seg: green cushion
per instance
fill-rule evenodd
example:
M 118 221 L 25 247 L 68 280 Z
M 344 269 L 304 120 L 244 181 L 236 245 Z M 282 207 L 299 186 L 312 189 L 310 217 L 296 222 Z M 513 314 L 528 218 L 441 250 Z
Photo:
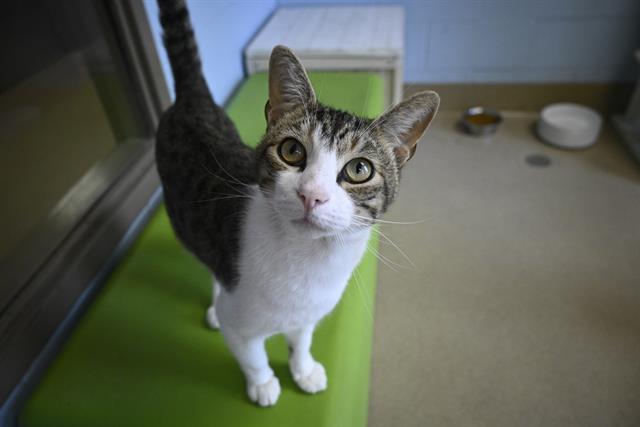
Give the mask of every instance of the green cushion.
M 176 241 L 164 210 L 160 207 L 80 322 L 22 411 L 19 424 L 29 427 L 170 426 L 366 426 L 376 267 L 375 259 L 370 252 L 364 258 L 338 307 L 317 329 L 313 346 L 314 356 L 327 367 L 329 389 L 320 395 L 308 396 L 297 389 L 288 372 L 286 346 L 281 336 L 270 339 L 267 346 L 272 365 L 284 388 L 277 406 L 268 409 L 258 408 L 245 398 L 244 379 L 220 334 L 205 328 L 204 314 L 211 297 L 210 274 Z M 323 73 L 310 75 L 321 99 L 334 106 L 369 116 L 379 114 L 383 108 L 383 86 L 378 76 L 361 73 Z M 244 141 L 256 143 L 264 129 L 263 109 L 266 98 L 266 75 L 251 76 L 243 85 L 227 109 L 237 124 Z

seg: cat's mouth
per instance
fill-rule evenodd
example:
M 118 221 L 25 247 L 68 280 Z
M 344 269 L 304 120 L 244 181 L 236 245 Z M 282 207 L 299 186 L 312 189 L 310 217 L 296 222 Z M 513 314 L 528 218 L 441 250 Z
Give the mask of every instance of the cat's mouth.
M 312 217 L 306 216 L 305 217 L 293 220 L 292 221 L 294 224 L 300 227 L 309 229 L 313 229 L 317 230 L 326 231 L 327 229 L 314 220 Z

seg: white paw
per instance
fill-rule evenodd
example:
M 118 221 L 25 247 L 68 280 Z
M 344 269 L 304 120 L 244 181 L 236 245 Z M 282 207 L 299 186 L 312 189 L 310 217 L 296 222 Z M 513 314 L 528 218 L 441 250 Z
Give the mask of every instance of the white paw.
M 272 406 L 276 403 L 280 394 L 281 390 L 278 378 L 273 376 L 268 381 L 262 384 L 249 384 L 247 387 L 247 393 L 251 401 L 252 401 L 263 407 Z
M 308 393 L 316 393 L 325 390 L 327 387 L 327 379 L 324 366 L 314 360 L 313 365 L 310 373 L 306 375 L 296 372 L 292 370 L 293 377 L 298 386 L 304 391 Z
M 206 313 L 206 321 L 209 327 L 214 330 L 218 330 L 220 328 L 220 324 L 216 314 L 215 306 L 213 305 L 208 308 L 208 309 Z

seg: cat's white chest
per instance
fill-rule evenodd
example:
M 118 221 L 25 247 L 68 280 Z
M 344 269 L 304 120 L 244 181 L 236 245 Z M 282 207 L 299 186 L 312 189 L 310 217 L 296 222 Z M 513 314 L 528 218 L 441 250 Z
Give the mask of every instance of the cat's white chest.
M 239 260 L 240 279 L 237 288 L 231 292 L 221 295 L 218 310 L 221 322 L 230 321 L 234 323 L 234 328 L 249 335 L 260 334 L 266 335 L 295 329 L 317 322 L 332 310 L 338 302 L 354 268 L 360 260 L 366 247 L 369 233 L 365 231 L 345 241 L 326 239 L 302 239 L 289 235 L 268 219 L 268 207 L 263 199 L 258 198 L 251 202 L 245 223 Z

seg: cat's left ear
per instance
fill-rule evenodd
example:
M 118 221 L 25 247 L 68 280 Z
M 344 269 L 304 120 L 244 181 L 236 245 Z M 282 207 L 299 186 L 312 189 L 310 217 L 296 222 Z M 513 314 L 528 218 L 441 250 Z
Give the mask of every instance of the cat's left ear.
M 425 132 L 436 114 L 440 103 L 439 95 L 435 92 L 431 91 L 425 91 L 417 94 L 393 107 L 391 110 L 380 117 L 374 122 L 374 126 L 390 136 L 394 144 L 394 153 L 399 167 L 403 166 L 414 154 L 419 140 Z
M 305 70 L 301 63 L 291 50 L 283 46 L 276 46 L 272 51 L 269 64 L 269 99 L 265 107 L 265 115 L 268 123 L 270 124 L 276 121 L 282 114 L 295 108 L 301 106 L 313 104 L 316 102 L 316 97 Z

